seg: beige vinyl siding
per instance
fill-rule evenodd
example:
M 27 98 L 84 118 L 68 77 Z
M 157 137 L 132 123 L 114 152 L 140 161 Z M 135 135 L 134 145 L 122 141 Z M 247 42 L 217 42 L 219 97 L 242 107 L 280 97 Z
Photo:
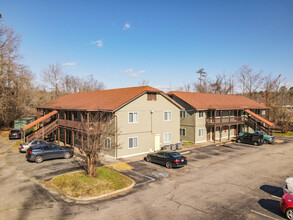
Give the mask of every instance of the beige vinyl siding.
M 171 141 L 167 144 L 174 144 L 180 142 L 180 109 L 175 105 L 160 94 L 157 94 L 157 101 L 147 101 L 147 94 L 145 94 L 140 97 L 136 99 L 122 108 L 116 112 L 118 125 L 118 140 L 119 146 L 117 154 L 118 157 L 123 157 L 131 155 L 135 155 L 147 152 L 151 150 L 154 151 L 154 140 L 155 134 L 160 134 L 160 144 L 161 148 L 164 144 L 163 141 L 163 137 L 164 133 L 171 133 Z M 138 112 L 138 123 L 128 123 L 128 112 Z M 128 147 L 128 137 L 137 137 L 138 147 L 130 149 Z M 164 111 L 171 111 L 171 121 L 165 121 L 164 119 Z
M 198 111 L 194 114 L 196 118 L 195 125 L 195 143 L 198 143 L 207 141 L 207 137 L 206 120 L 207 112 L 205 111 Z M 202 129 L 203 129 L 203 133 L 202 136 L 199 136 L 199 130 Z M 200 112 L 202 112 L 202 117 L 200 117 Z
M 180 116 L 180 128 L 182 128 L 186 129 L 186 135 L 184 136 L 180 136 L 180 140 L 181 140 L 189 142 L 194 142 L 195 132 L 194 122 L 195 120 L 194 116 L 195 111 L 191 106 L 187 104 L 183 101 L 175 96 L 174 95 L 173 99 L 182 106 L 185 110 L 185 118 L 181 118 Z

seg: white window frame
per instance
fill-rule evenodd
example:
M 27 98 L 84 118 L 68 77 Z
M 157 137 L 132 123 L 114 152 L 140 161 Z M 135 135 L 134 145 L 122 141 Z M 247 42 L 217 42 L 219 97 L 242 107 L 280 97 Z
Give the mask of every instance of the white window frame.
M 110 149 L 111 149 L 111 138 L 107 137 L 106 136 L 105 143 L 105 148 Z M 108 141 L 109 141 L 109 142 L 108 143 Z
M 128 112 L 128 122 L 129 124 L 138 123 L 139 119 L 138 120 L 139 115 L 138 112 Z M 131 123 L 130 118 L 130 114 L 133 114 L 133 120 Z M 136 121 L 134 115 L 136 114 L 137 115 L 136 117 Z
M 182 118 L 186 118 L 186 111 L 185 110 L 181 110 L 180 113 L 180 117 Z M 182 117 L 183 116 L 185 117 Z
M 131 149 L 138 148 L 138 137 L 137 136 L 135 137 L 129 137 L 128 140 L 128 149 Z M 130 139 L 136 139 L 136 146 L 132 147 L 130 147 L 129 143 Z M 132 143 L 133 143 L 133 142 L 132 141 Z
M 164 133 L 163 136 L 163 143 L 170 143 L 172 140 L 172 136 L 171 132 L 166 132 L 168 133 Z
M 198 114 L 198 118 L 203 118 L 204 112 L 205 111 L 199 111 Z M 200 116 L 200 113 L 202 113 L 202 116 Z
M 186 129 L 184 128 L 180 128 L 180 136 L 186 136 Z M 182 133 L 183 133 L 185 134 L 181 134 L 181 133 L 181 131 L 185 131 L 183 132 Z
M 166 111 L 164 111 L 163 114 L 163 120 L 166 121 L 171 121 L 172 119 L 172 111 L 168 110 Z M 165 119 L 165 113 L 167 113 L 167 119 Z M 169 112 L 170 114 L 170 118 L 168 118 L 169 113 L 168 115 Z
M 203 137 L 204 136 L 203 133 L 204 129 L 203 128 L 199 128 L 198 131 L 198 137 Z M 200 136 L 200 131 L 202 131 L 201 134 Z

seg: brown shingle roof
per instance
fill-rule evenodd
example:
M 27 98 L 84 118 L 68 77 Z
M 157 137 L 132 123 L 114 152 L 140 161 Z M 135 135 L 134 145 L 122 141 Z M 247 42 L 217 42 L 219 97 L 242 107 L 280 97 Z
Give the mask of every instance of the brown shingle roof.
M 198 110 L 215 109 L 221 110 L 238 109 L 267 109 L 268 107 L 246 97 L 239 95 L 226 95 L 218 94 L 202 93 L 186 92 L 172 91 L 168 93 L 166 93 L 170 96 L 174 95 L 181 99 L 188 104 L 194 108 Z
M 176 105 L 179 106 L 179 105 L 159 90 L 149 86 L 140 86 L 142 87 L 119 88 L 120 89 L 102 90 L 89 92 L 75 93 L 66 95 L 55 100 L 39 108 L 54 109 L 81 110 L 94 111 L 115 111 L 127 104 L 136 98 L 142 95 L 147 92 L 151 92 L 160 93 Z

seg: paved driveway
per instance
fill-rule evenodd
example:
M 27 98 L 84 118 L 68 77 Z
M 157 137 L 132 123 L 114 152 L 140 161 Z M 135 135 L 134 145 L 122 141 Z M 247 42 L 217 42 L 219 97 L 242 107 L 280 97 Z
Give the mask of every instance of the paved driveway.
M 142 160 L 131 164 L 135 168 L 131 171 L 125 171 L 129 175 L 139 180 L 137 186 L 130 192 L 115 198 L 83 204 L 63 200 L 60 196 L 48 192 L 27 177 L 31 173 L 22 171 L 20 164 L 17 169 L 2 162 L 4 158 L 11 159 L 11 155 L 0 155 L 0 181 L 1 185 L 0 212 L 0 218 L 7 219 L 108 219 L 231 219 L 285 219 L 280 212 L 278 206 L 281 194 L 281 189 L 287 176 L 293 176 L 292 164 L 293 152 L 293 139 L 285 139 L 285 144 L 265 145 L 258 147 L 242 144 L 230 144 L 222 146 L 213 145 L 194 150 L 187 154 L 188 166 L 183 168 L 170 170 L 155 164 L 150 164 Z M 55 160 L 49 161 L 51 166 L 56 163 L 63 167 L 66 162 L 74 167 L 74 159 L 69 160 Z M 36 172 L 39 168 L 37 164 L 27 163 L 35 169 L 32 176 L 37 177 Z M 49 167 L 41 169 L 54 173 L 59 170 L 50 171 Z M 46 162 L 40 165 L 45 166 Z

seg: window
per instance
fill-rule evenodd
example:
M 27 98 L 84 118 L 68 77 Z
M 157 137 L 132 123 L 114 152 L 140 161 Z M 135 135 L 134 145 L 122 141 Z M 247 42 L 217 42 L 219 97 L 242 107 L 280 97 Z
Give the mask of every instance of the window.
M 105 148 L 111 149 L 111 138 L 107 137 L 105 140 Z
M 199 129 L 198 130 L 198 136 L 201 137 L 203 136 L 203 129 L 201 128 Z
M 164 121 L 171 121 L 171 111 L 164 111 Z
M 128 122 L 131 123 L 138 123 L 138 113 L 136 112 L 129 112 Z
M 156 93 L 147 93 L 147 100 L 150 101 L 156 101 L 157 100 L 156 97 Z
M 216 117 L 220 117 L 220 111 L 216 111 Z
M 203 111 L 199 111 L 199 118 L 203 118 Z
M 181 118 L 185 118 L 186 116 L 186 111 L 185 110 L 181 110 L 180 112 L 180 116 Z
M 165 143 L 171 142 L 171 133 L 170 132 L 168 133 L 164 133 L 163 140 L 164 144 Z
M 132 138 L 128 138 L 128 148 L 130 148 L 128 149 L 137 148 L 138 137 L 137 139 L 137 137 L 130 137 Z
M 182 136 L 186 136 L 186 129 L 184 128 L 180 128 L 180 135 Z

